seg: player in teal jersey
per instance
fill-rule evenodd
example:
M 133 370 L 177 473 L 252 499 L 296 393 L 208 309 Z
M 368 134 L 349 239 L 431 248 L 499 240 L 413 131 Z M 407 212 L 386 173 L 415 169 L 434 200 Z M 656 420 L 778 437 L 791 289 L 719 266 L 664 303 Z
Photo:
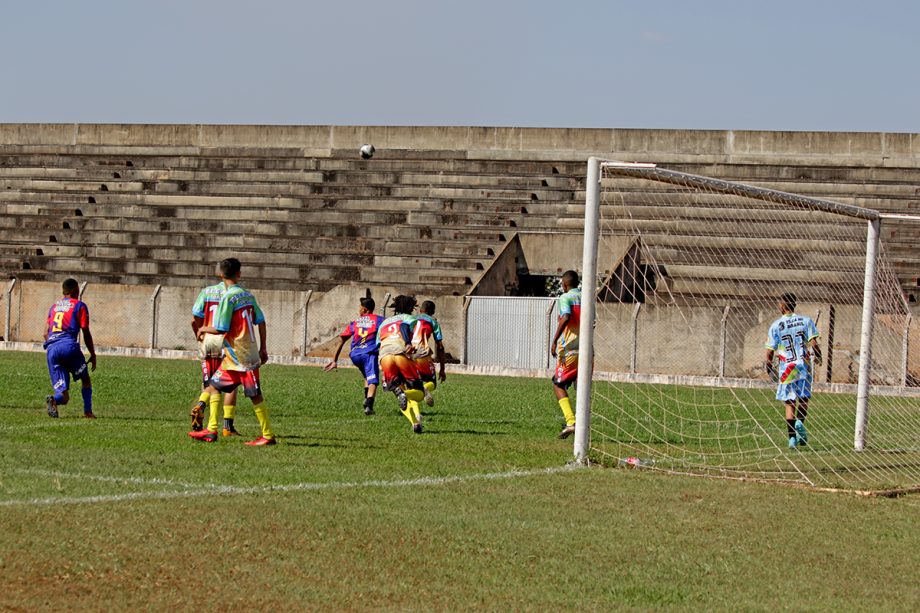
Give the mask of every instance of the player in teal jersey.
M 563 274 L 561 282 L 564 293 L 559 298 L 559 320 L 550 348 L 552 356 L 558 358 L 552 380 L 554 393 L 565 419 L 565 424 L 559 434 L 559 438 L 566 438 L 575 432 L 575 416 L 566 390 L 577 380 L 580 317 L 582 294 L 578 288 L 579 280 L 578 274 L 573 270 L 568 270 Z
M 420 313 L 414 317 L 411 324 L 412 330 L 412 338 L 411 343 L 413 350 L 411 357 L 415 360 L 423 383 L 424 400 L 429 407 L 434 405 L 433 391 L 436 389 L 438 380 L 443 383 L 446 379 L 445 362 L 445 354 L 443 342 L 443 334 L 438 321 L 434 317 L 436 306 L 432 301 L 426 300 L 420 304 Z M 434 364 L 436 360 L 440 365 L 437 377 Z
M 822 354 L 818 342 L 819 334 L 813 319 L 795 313 L 796 295 L 787 292 L 780 297 L 778 304 L 781 315 L 770 327 L 766 344 L 766 368 L 772 379 L 778 382 L 776 398 L 784 403 L 789 448 L 793 449 L 799 446 L 807 444 L 808 434 L 804 424 L 807 415 L 813 377 L 812 367 L 810 363 L 812 355 L 815 364 L 820 365 L 822 361 Z M 780 368 L 776 369 L 773 363 L 774 356 L 778 356 Z

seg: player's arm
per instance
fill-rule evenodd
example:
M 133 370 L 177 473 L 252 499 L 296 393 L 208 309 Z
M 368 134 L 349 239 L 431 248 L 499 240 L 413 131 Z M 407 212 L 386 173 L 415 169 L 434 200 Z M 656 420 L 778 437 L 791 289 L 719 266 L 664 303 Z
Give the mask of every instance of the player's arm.
M 342 349 L 348 340 L 348 336 L 340 336 L 340 343 L 336 351 L 334 356 L 329 363 L 325 364 L 324 371 L 330 371 L 337 368 L 337 363 Z
M 91 366 L 92 371 L 96 371 L 97 362 L 97 358 L 95 350 L 93 338 L 88 325 L 86 327 L 82 327 L 81 330 L 84 342 L 90 354 L 89 362 Z
M 412 345 L 413 331 L 412 325 L 406 322 L 402 322 L 400 325 L 400 333 L 404 342 L 406 346 L 405 354 L 411 353 L 413 349 Z
M 191 325 L 193 332 L 197 339 L 199 330 L 203 326 L 204 320 L 202 317 L 197 316 L 193 316 L 193 318 L 191 321 Z
M 765 370 L 772 381 L 777 380 L 777 375 L 775 367 L 773 361 L 775 353 L 774 349 L 767 349 L 765 357 Z
M 556 349 L 559 338 L 565 330 L 566 326 L 570 319 L 570 314 L 567 313 L 560 316 L 559 322 L 553 338 L 551 342 L 550 350 L 553 357 L 556 357 L 557 353 L 557 349 Z
M 259 332 L 260 348 L 259 353 L 261 364 L 265 364 L 268 360 L 267 343 L 267 328 L 266 323 L 263 321 L 257 325 Z
M 816 365 L 821 365 L 823 361 L 823 357 L 817 337 L 810 339 L 809 344 L 810 348 L 814 356 L 814 361 Z
M 436 341 L 436 358 L 439 363 L 439 372 L 438 377 L 440 382 L 444 382 L 446 379 L 446 372 L 445 367 L 446 359 L 444 347 L 442 341 Z

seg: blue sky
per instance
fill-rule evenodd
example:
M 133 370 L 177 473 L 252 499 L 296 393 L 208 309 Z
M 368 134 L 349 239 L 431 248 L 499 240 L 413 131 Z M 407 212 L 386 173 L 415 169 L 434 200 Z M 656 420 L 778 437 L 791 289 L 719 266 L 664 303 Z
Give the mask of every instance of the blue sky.
M 535 126 L 920 132 L 920 3 L 887 1 L 619 1 L 364 1 L 337 2 L 204 0 L 46 2 L 3 0 L 0 9 L 0 122 L 96 122 Z

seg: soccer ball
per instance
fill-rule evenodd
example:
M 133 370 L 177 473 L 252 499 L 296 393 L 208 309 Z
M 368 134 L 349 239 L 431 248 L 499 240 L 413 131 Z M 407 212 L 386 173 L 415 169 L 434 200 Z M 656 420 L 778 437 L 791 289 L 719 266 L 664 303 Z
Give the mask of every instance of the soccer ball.
M 374 155 L 375 151 L 375 147 L 371 144 L 365 144 L 360 147 L 360 154 L 363 159 L 369 159 Z

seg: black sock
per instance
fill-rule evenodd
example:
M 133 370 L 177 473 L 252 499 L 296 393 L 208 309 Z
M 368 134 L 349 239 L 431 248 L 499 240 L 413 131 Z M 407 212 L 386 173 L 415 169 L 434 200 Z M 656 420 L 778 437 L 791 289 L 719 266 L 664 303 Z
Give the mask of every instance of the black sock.
M 224 418 L 223 423 L 223 428 L 232 431 L 234 430 L 234 426 L 233 421 L 235 421 L 231 418 Z
M 367 398 L 368 396 L 368 387 L 364 387 L 364 397 Z
M 804 422 L 807 416 L 807 406 L 799 405 L 796 412 L 797 419 Z
M 375 398 L 373 397 L 366 397 L 364 401 L 364 407 L 369 409 L 373 409 L 374 405 L 374 402 Z
M 796 432 L 794 427 L 795 419 L 786 419 L 787 427 L 787 433 L 790 438 L 796 436 Z

